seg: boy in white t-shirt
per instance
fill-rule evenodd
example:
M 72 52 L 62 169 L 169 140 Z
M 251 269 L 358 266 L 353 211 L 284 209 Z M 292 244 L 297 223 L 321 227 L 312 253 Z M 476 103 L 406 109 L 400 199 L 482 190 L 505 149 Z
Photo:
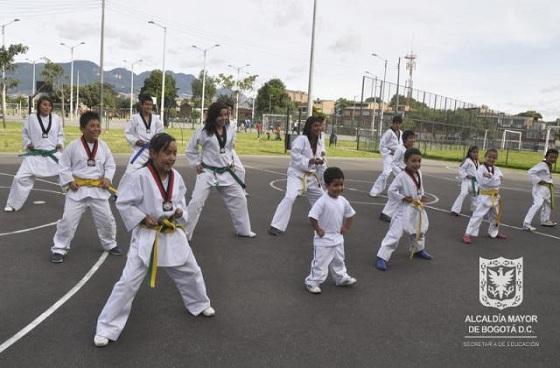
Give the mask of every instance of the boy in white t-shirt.
M 308 215 L 311 223 L 315 230 L 314 242 L 314 257 L 311 263 L 311 271 L 305 280 L 306 287 L 309 292 L 315 294 L 321 293 L 320 285 L 327 279 L 329 269 L 335 281 L 337 286 L 349 286 L 357 283 L 356 279 L 348 275 L 344 260 L 344 240 L 343 235 L 350 229 L 355 212 L 348 201 L 341 194 L 344 188 L 344 174 L 338 167 L 331 167 L 326 169 L 323 176 L 327 191 L 313 205 Z

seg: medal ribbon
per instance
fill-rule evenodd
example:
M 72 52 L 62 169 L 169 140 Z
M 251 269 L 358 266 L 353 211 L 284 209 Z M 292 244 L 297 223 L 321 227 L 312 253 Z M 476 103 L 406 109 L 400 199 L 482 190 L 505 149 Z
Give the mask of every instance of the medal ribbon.
M 154 179 L 162 197 L 164 202 L 171 202 L 173 192 L 174 180 L 174 172 L 172 169 L 169 173 L 169 177 L 167 187 L 167 189 L 164 188 L 161 178 L 151 162 L 148 162 L 147 166 Z
M 93 160 L 95 160 L 95 158 L 98 148 L 98 141 L 96 140 L 93 145 L 93 150 L 90 150 L 89 146 L 83 135 L 82 134 L 81 141 L 83 146 L 88 156 L 88 161 Z
M 490 168 L 485 162 L 484 165 L 487 171 L 493 175 L 494 175 L 495 169 L 494 171 L 494 166 L 490 166 Z
M 147 123 L 143 115 L 144 114 L 140 114 L 142 120 L 147 131 L 150 131 L 151 127 L 152 119 L 152 114 L 150 114 L 148 121 Z
M 227 140 L 227 131 L 226 127 L 223 127 L 223 134 L 221 137 L 216 130 L 216 134 L 215 134 L 219 144 L 220 150 L 221 153 L 225 148 L 225 147 Z
M 417 172 L 413 172 L 411 171 L 407 168 L 405 168 L 406 173 L 410 176 L 416 186 L 417 190 L 420 190 L 421 188 L 421 181 L 420 174 Z M 414 175 L 415 173 L 416 175 L 416 176 Z
M 43 134 L 48 134 L 51 128 L 52 122 L 52 114 L 49 114 L 49 120 L 48 125 L 46 129 L 45 128 L 39 113 L 37 113 L 37 118 L 41 128 Z

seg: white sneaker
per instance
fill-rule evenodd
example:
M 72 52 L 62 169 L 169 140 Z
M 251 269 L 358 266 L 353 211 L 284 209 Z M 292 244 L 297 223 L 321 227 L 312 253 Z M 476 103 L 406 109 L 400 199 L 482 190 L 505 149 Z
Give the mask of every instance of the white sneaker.
M 6 205 L 4 209 L 4 212 L 14 212 L 16 211 L 15 208 L 12 207 L 8 205 Z
M 341 286 L 343 287 L 350 286 L 354 285 L 357 281 L 357 279 L 353 277 L 349 277 L 343 281 L 338 285 L 336 286 Z
M 99 335 L 95 335 L 94 338 L 94 345 L 97 347 L 104 347 L 108 345 L 109 343 L 109 339 L 105 337 Z
M 523 230 L 526 231 L 532 231 L 530 232 L 536 231 L 536 228 L 530 224 L 524 223 L 523 226 Z
M 320 294 L 322 291 L 319 286 L 316 286 L 306 285 L 306 288 L 310 293 L 315 294 Z
M 211 317 L 215 316 L 216 313 L 214 309 L 210 306 L 202 311 L 202 315 L 206 317 Z
M 245 235 L 243 234 L 237 234 L 238 237 L 241 237 L 252 238 L 256 237 L 257 234 L 255 232 L 251 231 L 249 233 Z
M 549 220 L 545 222 L 543 222 L 542 221 L 541 226 L 549 227 L 553 227 L 557 225 L 557 223 L 550 220 Z
M 373 198 L 377 198 L 379 195 L 375 193 L 371 192 L 367 194 L 369 195 L 369 196 Z

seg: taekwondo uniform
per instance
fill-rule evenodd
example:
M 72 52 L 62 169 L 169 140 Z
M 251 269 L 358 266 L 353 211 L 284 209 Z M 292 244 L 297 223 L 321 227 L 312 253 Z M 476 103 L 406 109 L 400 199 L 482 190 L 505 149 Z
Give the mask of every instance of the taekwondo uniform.
M 404 169 L 393 181 L 388 190 L 389 199 L 392 197 L 399 202 L 397 209 L 391 220 L 390 227 L 382 242 L 376 256 L 388 262 L 392 254 L 396 249 L 403 234 L 406 234 L 410 241 L 411 253 L 416 253 L 425 249 L 425 233 L 427 232 L 429 224 L 427 214 L 421 202 L 424 192 L 422 177 L 421 172 L 413 173 Z M 413 197 L 413 203 L 408 203 L 402 199 L 408 196 Z
M 324 236 L 320 238 L 316 232 L 313 239 L 314 251 L 314 257 L 311 263 L 311 269 L 310 273 L 305 280 L 305 284 L 309 287 L 320 286 L 326 279 L 330 270 L 337 286 L 344 284 L 346 280 L 350 279 L 345 264 L 344 238 L 340 231 L 345 219 L 355 216 L 355 211 L 351 206 L 347 199 L 340 195 L 336 198 L 331 197 L 326 191 L 315 203 L 310 210 L 308 217 L 315 219 L 319 225 L 325 232 Z
M 235 137 L 235 129 L 230 125 L 224 125 L 225 140 L 221 140 L 217 135 L 213 134 L 209 136 L 203 127 L 196 129 L 186 149 L 186 156 L 190 165 L 195 167 L 199 164 L 203 166 L 203 172 L 197 175 L 192 197 L 187 208 L 188 217 L 185 229 L 189 240 L 191 239 L 208 195 L 213 186 L 219 191 L 229 212 L 237 235 L 251 237 L 255 236 L 251 229 L 246 197 L 244 191 L 245 185 L 235 170 L 232 151 L 234 147 Z
M 488 216 L 489 226 L 488 233 L 491 238 L 496 238 L 499 232 L 498 231 L 501 214 L 501 196 L 499 192 L 501 184 L 501 180 L 503 176 L 499 168 L 495 166 L 489 166 L 480 164 L 475 176 L 479 186 L 479 194 L 476 200 L 476 207 L 469 221 L 465 234 L 471 236 L 478 236 L 480 226 L 485 216 Z M 492 174 L 490 178 L 484 177 L 484 173 Z
M 147 166 L 130 174 L 130 179 L 123 183 L 116 204 L 127 230 L 132 232 L 131 241 L 126 263 L 120 279 L 115 285 L 97 321 L 96 335 L 102 336 L 114 341 L 118 339 L 129 317 L 133 300 L 145 277 L 151 263 L 155 261 L 155 268 L 164 267 L 170 277 L 174 280 L 185 307 L 191 314 L 198 315 L 210 306 L 202 273 L 187 240 L 186 233 L 180 228 L 186 224 L 185 198 L 186 187 L 180 174 L 174 168 L 162 182 L 154 168 Z M 177 227 L 170 231 L 165 231 L 149 228 L 140 223 L 148 215 L 156 219 L 172 216 L 177 208 L 183 209 L 183 216 L 174 220 Z
M 383 170 L 370 190 L 370 196 L 375 197 L 382 193 L 386 189 L 387 181 L 392 171 L 392 163 L 394 158 L 394 154 L 398 146 L 403 144 L 402 139 L 402 134 L 401 130 L 395 131 L 389 128 L 382 136 L 380 142 L 380 151 L 383 157 Z
M 55 114 L 51 114 L 47 116 L 41 116 L 38 114 L 31 114 L 24 123 L 22 128 L 23 144 L 23 148 L 28 151 L 23 154 L 24 158 L 22 163 L 14 178 L 7 201 L 6 207 L 6 211 L 11 210 L 10 207 L 17 211 L 23 206 L 34 184 L 35 177 L 45 177 L 58 176 L 62 168 L 59 163 L 61 153 L 57 151 L 56 145 L 64 146 L 64 134 L 62 125 L 59 116 Z M 27 145 L 33 145 L 33 149 L 29 150 Z
M 400 144 L 397 148 L 393 156 L 392 167 L 392 171 L 395 177 L 401 172 L 405 169 L 406 165 L 404 161 L 404 154 L 407 149 L 404 145 Z M 381 213 L 384 214 L 390 218 L 393 216 L 398 207 L 400 201 L 394 197 L 388 196 L 388 200 L 385 205 Z
M 111 195 L 110 191 L 94 185 L 96 184 L 81 184 L 77 192 L 69 189 L 66 194 L 63 217 L 57 222 L 57 229 L 53 239 L 52 253 L 56 253 L 64 255 L 69 251 L 71 242 L 84 211 L 89 207 L 92 212 L 93 218 L 101 244 L 102 248 L 107 251 L 117 247 L 116 238 L 116 224 L 108 200 Z M 60 183 L 63 187 L 69 185 L 70 182 L 93 181 L 105 178 L 112 182 L 116 167 L 111 151 L 105 142 L 98 139 L 96 144 L 88 143 L 82 136 L 69 144 L 63 153 L 60 162 L 63 168 L 60 174 Z
M 141 113 L 135 113 L 132 117 L 125 128 L 125 136 L 128 143 L 132 149 L 132 153 L 128 162 L 125 174 L 127 174 L 140 168 L 149 160 L 149 143 L 152 137 L 156 134 L 164 131 L 164 126 L 158 115 L 150 114 L 150 118 L 147 122 Z M 139 139 L 145 142 L 145 146 L 137 146 L 136 143 Z
M 459 167 L 458 171 L 461 182 L 461 186 L 460 193 L 456 199 L 452 206 L 451 211 L 453 213 L 459 214 L 461 212 L 462 204 L 466 196 L 469 195 L 471 200 L 471 212 L 476 208 L 476 198 L 478 194 L 478 183 L 476 179 L 476 173 L 479 167 L 479 163 L 474 161 L 468 156 Z M 470 176 L 471 178 L 466 177 Z
M 286 191 L 284 197 L 277 207 L 270 226 L 284 232 L 288 225 L 291 215 L 293 205 L 298 195 L 302 194 L 306 195 L 311 206 L 315 203 L 324 192 L 321 186 L 321 180 L 318 175 L 318 171 L 322 173 L 326 169 L 326 164 L 320 165 L 310 164 L 309 161 L 314 158 L 322 158 L 323 152 L 319 138 L 315 154 L 313 151 L 310 143 L 308 137 L 304 135 L 300 135 L 292 142 L 290 151 L 291 159 L 287 173 L 287 178 Z
M 527 172 L 532 185 L 532 189 L 533 203 L 528 212 L 524 220 L 524 225 L 531 225 L 533 218 L 540 208 L 540 222 L 549 226 L 556 224 L 551 221 L 551 209 L 554 203 L 554 189 L 551 168 L 544 160 L 533 167 Z M 538 184 L 541 182 L 545 182 L 547 184 Z

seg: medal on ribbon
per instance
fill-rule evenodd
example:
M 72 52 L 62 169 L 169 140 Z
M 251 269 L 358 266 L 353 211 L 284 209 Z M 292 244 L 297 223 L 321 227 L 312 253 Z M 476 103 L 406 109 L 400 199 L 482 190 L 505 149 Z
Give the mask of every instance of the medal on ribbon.
M 49 114 L 49 119 L 48 123 L 47 128 L 45 128 L 40 115 L 41 114 L 37 113 L 37 117 L 40 127 L 42 131 L 42 138 L 48 138 L 48 134 L 51 128 L 52 122 L 52 114 Z
M 173 206 L 172 199 L 174 183 L 174 171 L 171 169 L 168 175 L 168 179 L 167 188 L 164 188 L 163 182 L 157 171 L 150 161 L 147 166 L 159 190 L 163 200 L 162 207 L 163 211 L 166 212 L 173 211 Z
M 88 167 L 92 167 L 96 166 L 96 163 L 95 158 L 98 148 L 98 141 L 96 140 L 93 144 L 93 149 L 90 149 L 89 145 L 85 139 L 82 135 L 81 140 L 82 144 L 85 150 L 88 157 L 87 164 Z

